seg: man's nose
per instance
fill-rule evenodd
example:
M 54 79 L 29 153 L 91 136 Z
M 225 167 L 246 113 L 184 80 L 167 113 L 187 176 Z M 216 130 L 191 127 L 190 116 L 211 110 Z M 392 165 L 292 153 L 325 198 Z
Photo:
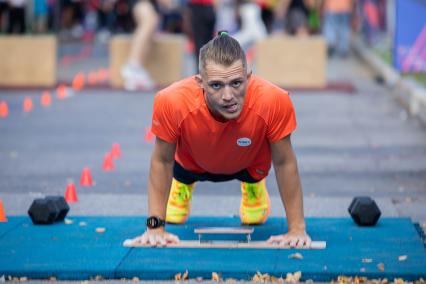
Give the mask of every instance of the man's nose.
M 225 101 L 227 101 L 232 100 L 233 96 L 232 89 L 230 86 L 226 85 L 224 88 L 222 95 L 222 99 Z

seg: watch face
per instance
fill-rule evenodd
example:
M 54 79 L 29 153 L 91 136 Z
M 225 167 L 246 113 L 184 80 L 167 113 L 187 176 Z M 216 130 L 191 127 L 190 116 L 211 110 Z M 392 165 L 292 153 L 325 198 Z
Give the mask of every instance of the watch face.
M 163 222 L 160 218 L 153 216 L 152 216 L 147 219 L 147 224 L 146 224 L 148 228 L 152 229 L 160 227 L 164 225 L 164 220 Z

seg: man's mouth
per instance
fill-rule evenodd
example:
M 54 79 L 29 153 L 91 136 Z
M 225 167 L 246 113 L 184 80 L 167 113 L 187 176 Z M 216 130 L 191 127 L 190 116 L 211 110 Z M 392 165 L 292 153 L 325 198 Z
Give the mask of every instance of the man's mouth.
M 236 103 L 232 104 L 231 104 L 223 106 L 224 109 L 228 112 L 234 112 L 238 110 L 238 104 Z

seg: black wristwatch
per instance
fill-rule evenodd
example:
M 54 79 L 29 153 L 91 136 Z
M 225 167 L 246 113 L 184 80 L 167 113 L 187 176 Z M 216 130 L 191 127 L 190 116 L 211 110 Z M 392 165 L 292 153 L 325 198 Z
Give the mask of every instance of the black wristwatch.
M 146 222 L 146 226 L 150 229 L 155 229 L 160 227 L 164 227 L 165 225 L 165 220 L 163 220 L 156 216 L 151 216 L 147 218 Z

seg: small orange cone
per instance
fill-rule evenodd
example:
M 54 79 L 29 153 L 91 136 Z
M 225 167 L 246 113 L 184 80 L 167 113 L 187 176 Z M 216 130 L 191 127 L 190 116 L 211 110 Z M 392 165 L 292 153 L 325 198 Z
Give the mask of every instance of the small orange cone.
M 151 143 L 154 140 L 155 136 L 151 130 L 151 127 L 146 127 L 145 130 L 145 134 L 144 138 L 145 142 Z
M 82 174 L 80 180 L 80 185 L 83 186 L 92 186 L 93 184 L 91 174 L 90 168 L 86 167 L 85 167 L 82 172 Z
M 117 159 L 121 157 L 121 151 L 120 144 L 118 143 L 113 143 L 111 151 L 111 154 L 114 159 Z
M 88 84 L 93 85 L 97 84 L 98 80 L 98 77 L 96 72 L 94 71 L 93 71 L 89 73 L 88 78 Z
M 44 91 L 42 94 L 40 102 L 43 107 L 47 107 L 51 105 L 51 96 L 49 91 Z
M 69 182 L 66 188 L 65 196 L 65 200 L 69 203 L 74 203 L 78 201 L 78 199 L 76 191 L 75 184 L 73 182 Z
M 31 97 L 28 97 L 28 96 L 24 98 L 23 105 L 23 111 L 26 112 L 30 112 L 33 108 L 33 103 Z
M 72 86 L 75 91 L 79 91 L 83 89 L 84 87 L 85 81 L 84 74 L 81 72 L 79 72 L 74 78 L 73 83 L 72 81 Z
M 113 158 L 111 153 L 106 153 L 104 157 L 103 168 L 104 171 L 113 171 L 115 167 L 114 168 Z
M 65 99 L 67 96 L 67 90 L 65 85 L 63 84 L 62 84 L 58 86 L 56 91 L 57 93 L 57 98 L 60 99 Z
M 7 222 L 7 219 L 3 205 L 3 203 L 1 199 L 0 200 L 0 222 Z
M 0 117 L 3 118 L 7 117 L 8 115 L 8 106 L 6 102 L 5 101 L 1 101 L 0 104 Z

